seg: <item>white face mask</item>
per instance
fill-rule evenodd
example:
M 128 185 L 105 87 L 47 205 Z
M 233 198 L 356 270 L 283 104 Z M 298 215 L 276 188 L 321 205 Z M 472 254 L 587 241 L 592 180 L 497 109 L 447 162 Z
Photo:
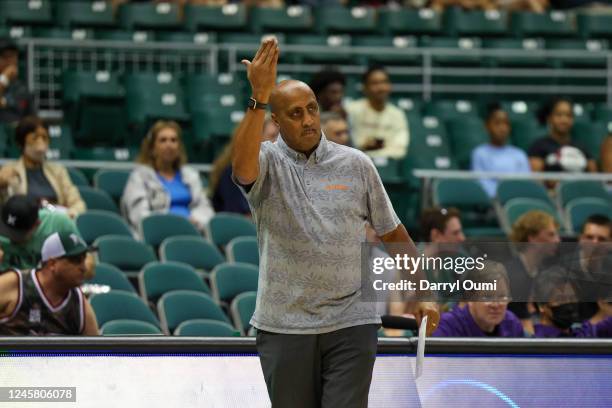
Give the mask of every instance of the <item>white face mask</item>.
M 44 144 L 44 148 L 41 148 L 40 143 L 38 146 L 34 146 L 30 145 L 29 146 L 25 146 L 24 151 L 24 155 L 28 157 L 32 161 L 36 163 L 42 163 L 45 159 L 48 146 Z

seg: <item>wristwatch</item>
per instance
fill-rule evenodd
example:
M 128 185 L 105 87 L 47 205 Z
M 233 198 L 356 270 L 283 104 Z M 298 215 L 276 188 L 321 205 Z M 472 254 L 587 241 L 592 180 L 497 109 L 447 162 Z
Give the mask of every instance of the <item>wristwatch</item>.
M 6 88 L 7 87 L 9 86 L 10 82 L 7 76 L 3 74 L 0 74 L 0 85 L 1 85 Z
M 249 97 L 248 105 L 247 105 L 249 109 L 254 109 L 252 110 L 259 109 L 266 110 L 268 106 L 268 104 L 266 104 L 259 102 L 255 99 L 251 97 L 250 99 Z

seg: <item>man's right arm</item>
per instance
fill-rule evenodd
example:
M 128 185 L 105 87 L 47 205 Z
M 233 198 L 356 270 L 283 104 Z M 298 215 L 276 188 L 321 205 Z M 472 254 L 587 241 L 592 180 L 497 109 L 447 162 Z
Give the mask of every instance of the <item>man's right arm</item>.
M 245 185 L 253 184 L 257 180 L 259 173 L 259 152 L 261 144 L 261 136 L 266 112 L 262 109 L 248 109 L 235 134 L 234 146 L 232 154 L 232 165 L 233 175 L 240 184 Z M 276 69 L 279 51 L 277 42 L 275 38 L 269 38 L 263 42 L 252 61 L 245 60 L 241 61 L 247 68 L 247 74 L 252 90 L 252 97 L 259 103 L 268 104 L 276 81 Z

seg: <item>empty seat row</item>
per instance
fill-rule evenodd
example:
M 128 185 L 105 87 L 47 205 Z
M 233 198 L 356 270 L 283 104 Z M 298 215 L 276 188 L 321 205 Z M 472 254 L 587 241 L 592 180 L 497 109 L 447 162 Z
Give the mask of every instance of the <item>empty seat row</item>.
M 195 32 L 201 30 L 241 30 L 246 28 L 253 32 L 277 31 L 313 31 L 321 33 L 374 33 L 477 34 L 498 35 L 510 31 L 516 36 L 537 34 L 554 35 L 609 36 L 612 32 L 609 16 L 581 13 L 577 15 L 560 11 L 541 13 L 515 12 L 510 14 L 504 11 L 468 11 L 450 7 L 444 14 L 429 9 L 349 7 L 318 7 L 314 9 L 301 6 L 291 6 L 279 8 L 249 8 L 239 3 L 216 7 L 187 4 L 182 11 L 178 5 L 171 3 L 128 3 L 120 5 L 115 15 L 110 3 L 99 1 L 86 2 L 66 1 L 55 3 L 49 0 L 2 0 L 0 4 L 0 24 L 56 25 L 63 27 L 113 27 L 153 29 L 172 29 L 183 28 Z

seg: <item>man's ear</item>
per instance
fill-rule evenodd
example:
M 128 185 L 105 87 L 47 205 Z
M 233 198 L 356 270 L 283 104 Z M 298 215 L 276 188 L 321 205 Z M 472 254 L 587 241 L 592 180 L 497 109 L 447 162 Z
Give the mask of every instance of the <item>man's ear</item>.
M 430 232 L 430 238 L 431 242 L 435 242 L 442 234 L 441 231 L 436 228 L 432 228 Z
M 277 127 L 280 129 L 280 125 L 278 121 L 277 115 L 275 113 L 271 113 L 271 115 L 270 117 Z

